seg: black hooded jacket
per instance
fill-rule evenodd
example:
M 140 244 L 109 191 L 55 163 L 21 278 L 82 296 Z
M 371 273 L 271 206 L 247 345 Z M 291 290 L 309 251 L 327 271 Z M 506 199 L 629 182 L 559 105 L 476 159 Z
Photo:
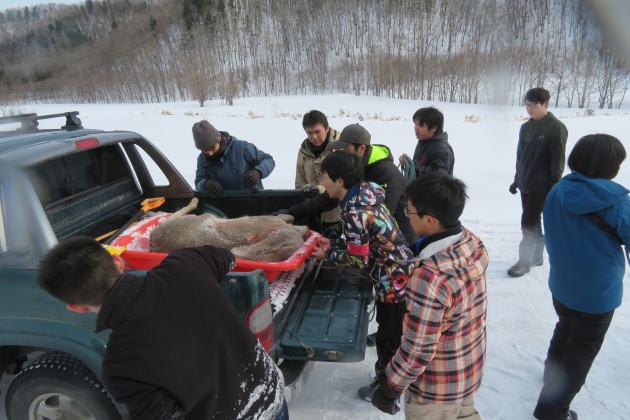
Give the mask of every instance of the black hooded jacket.
M 452 148 L 448 142 L 448 136 L 446 132 L 442 132 L 427 140 L 419 140 L 415 149 L 413 159 L 417 176 L 422 174 L 436 171 L 440 171 L 444 173 L 452 176 L 454 167 L 454 154 Z
M 158 266 L 142 277 L 126 273 L 121 276 L 110 292 L 98 315 L 97 330 L 112 329 L 103 362 L 103 382 L 114 399 L 126 405 L 133 419 L 264 419 L 272 420 L 281 409 L 284 400 L 282 375 L 245 323 L 242 317 L 220 288 L 219 283 L 226 275 L 234 258 L 230 250 L 209 246 L 174 251 Z

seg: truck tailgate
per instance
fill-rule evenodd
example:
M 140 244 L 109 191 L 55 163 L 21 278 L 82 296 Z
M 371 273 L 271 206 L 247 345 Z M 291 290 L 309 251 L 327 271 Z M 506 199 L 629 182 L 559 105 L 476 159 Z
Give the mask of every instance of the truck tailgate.
M 298 297 L 281 339 L 279 356 L 286 359 L 301 360 L 348 362 L 360 361 L 364 359 L 367 332 L 369 320 L 368 307 L 372 299 L 372 286 L 368 280 L 360 278 L 357 270 L 337 269 L 314 270 Z

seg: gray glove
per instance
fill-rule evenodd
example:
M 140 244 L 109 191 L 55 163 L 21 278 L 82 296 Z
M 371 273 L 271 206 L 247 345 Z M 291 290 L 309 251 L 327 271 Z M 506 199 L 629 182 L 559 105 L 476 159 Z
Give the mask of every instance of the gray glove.
M 517 193 L 517 186 L 516 182 L 514 182 L 510 185 L 509 189 L 510 193 L 515 194 Z
M 306 184 L 300 188 L 300 191 L 307 192 L 319 192 L 319 190 L 317 187 L 317 186 L 310 184 Z

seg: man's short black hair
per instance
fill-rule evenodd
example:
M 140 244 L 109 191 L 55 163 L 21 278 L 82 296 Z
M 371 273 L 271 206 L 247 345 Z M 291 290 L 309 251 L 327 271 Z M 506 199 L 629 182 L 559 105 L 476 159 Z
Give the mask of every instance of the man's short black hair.
M 550 100 L 550 93 L 546 89 L 539 87 L 535 88 L 531 88 L 525 95 L 524 100 L 528 102 L 538 103 L 543 104 Z
M 443 132 L 444 117 L 441 111 L 434 107 L 427 107 L 425 108 L 421 108 L 416 111 L 413 116 L 414 123 L 418 123 L 421 125 L 426 125 L 429 130 L 436 128 L 436 134 Z
M 331 180 L 335 181 L 339 179 L 343 179 L 345 189 L 349 189 L 363 180 L 364 170 L 364 164 L 362 159 L 355 153 L 344 150 L 339 150 L 328 155 L 323 161 L 321 167 L 322 172 L 326 172 Z
M 568 158 L 568 165 L 571 170 L 590 178 L 612 179 L 617 176 L 621 163 L 626 159 L 626 151 L 622 143 L 616 137 L 606 134 L 591 134 L 580 138 L 572 150 Z
M 437 171 L 419 175 L 415 180 L 408 184 L 405 190 L 408 198 L 416 209 L 417 212 L 422 215 L 430 214 L 437 218 L 443 227 L 448 228 L 457 224 L 464 209 L 467 198 L 466 189 L 464 182 L 452 176 Z
M 120 274 L 109 252 L 93 238 L 81 236 L 67 239 L 52 248 L 39 264 L 38 282 L 41 287 L 53 296 L 68 304 L 93 305 L 101 305 Z
M 328 128 L 329 124 L 326 115 L 320 111 L 316 110 L 312 110 L 304 114 L 302 124 L 304 129 L 315 126 L 317 124 L 322 124 L 324 128 Z

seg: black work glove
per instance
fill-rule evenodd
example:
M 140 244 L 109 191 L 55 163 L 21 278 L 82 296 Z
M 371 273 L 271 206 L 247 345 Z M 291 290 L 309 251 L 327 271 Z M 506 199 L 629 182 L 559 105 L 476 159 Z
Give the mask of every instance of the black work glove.
M 286 214 L 290 214 L 288 209 L 282 209 L 275 211 L 271 213 L 272 216 L 276 216 Z
M 221 194 L 222 190 L 222 186 L 216 181 L 209 179 L 205 181 L 203 186 L 205 191 L 212 197 L 215 197 Z
M 317 187 L 317 186 L 310 184 L 306 184 L 300 188 L 300 191 L 307 192 L 319 192 L 319 190 Z
M 246 172 L 243 177 L 245 184 L 248 188 L 253 188 L 260 182 L 262 174 L 258 169 L 253 169 Z
M 515 194 L 517 193 L 517 184 L 518 183 L 514 182 L 510 185 L 509 189 L 510 193 Z
M 338 239 L 342 236 L 343 232 L 343 229 L 342 222 L 338 222 L 333 225 L 330 226 L 324 230 L 323 235 L 325 238 L 332 239 Z
M 394 390 L 386 383 L 386 380 L 382 380 L 374 392 L 371 401 L 372 405 L 381 411 L 388 414 L 393 415 L 397 414 L 400 410 L 400 409 L 397 403 L 398 399 L 402 393 Z

